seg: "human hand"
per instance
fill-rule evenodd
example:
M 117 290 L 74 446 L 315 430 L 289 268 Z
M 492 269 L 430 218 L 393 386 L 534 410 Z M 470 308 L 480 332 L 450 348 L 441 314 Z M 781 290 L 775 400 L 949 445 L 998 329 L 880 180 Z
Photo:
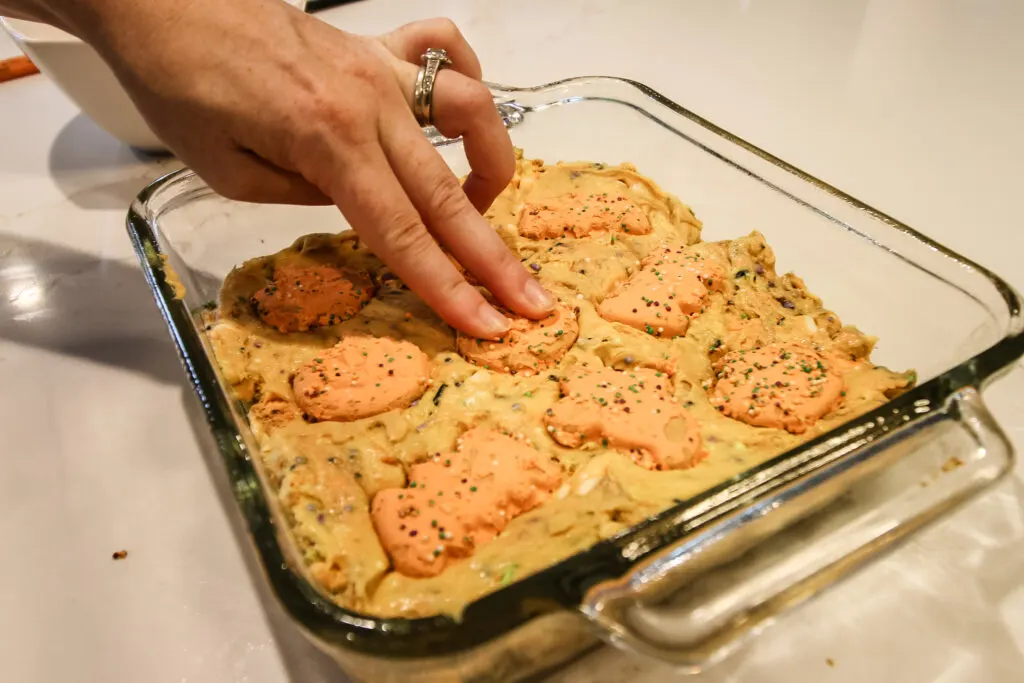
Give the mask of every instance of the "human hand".
M 76 31 L 104 55 L 153 129 L 176 154 L 222 195 L 244 201 L 337 205 L 366 244 L 451 325 L 478 337 L 495 338 L 507 330 L 508 322 L 460 274 L 441 250 L 442 245 L 507 307 L 527 317 L 541 317 L 551 309 L 551 299 L 480 215 L 510 180 L 514 170 L 513 148 L 486 87 L 481 82 L 478 58 L 454 25 L 445 19 L 417 22 L 375 39 L 344 33 L 277 0 L 162 1 L 152 0 L 86 0 L 96 11 L 72 22 Z M 410 106 L 419 57 L 429 47 L 447 49 L 454 66 L 439 73 L 434 90 L 435 126 L 448 137 L 462 136 L 472 170 L 462 187 L 415 122 Z

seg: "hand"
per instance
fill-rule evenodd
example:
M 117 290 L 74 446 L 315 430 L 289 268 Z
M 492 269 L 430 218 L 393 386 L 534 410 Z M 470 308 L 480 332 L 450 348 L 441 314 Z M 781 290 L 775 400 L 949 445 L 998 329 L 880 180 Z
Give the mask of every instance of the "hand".
M 413 23 L 377 39 L 344 33 L 277 0 L 130 0 L 91 0 L 96 12 L 75 24 L 76 31 L 97 48 L 114 69 L 150 125 L 175 153 L 222 195 L 245 201 L 337 205 L 365 243 L 450 324 L 469 334 L 493 339 L 506 331 L 509 322 L 467 283 L 440 249 L 441 244 L 508 308 L 532 318 L 542 317 L 553 306 L 550 297 L 526 271 L 480 214 L 506 185 L 514 172 L 514 154 L 508 135 L 482 82 L 478 58 L 454 25 L 445 19 Z M 439 74 L 434 91 L 435 124 L 445 136 L 463 136 L 471 171 L 463 187 L 424 137 L 409 108 L 420 55 L 429 47 L 446 48 L 455 66 Z

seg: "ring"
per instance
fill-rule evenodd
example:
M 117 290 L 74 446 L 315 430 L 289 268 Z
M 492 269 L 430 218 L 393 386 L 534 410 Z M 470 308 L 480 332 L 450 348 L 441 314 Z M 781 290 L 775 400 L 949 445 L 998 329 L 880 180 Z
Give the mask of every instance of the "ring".
M 445 49 L 430 48 L 421 57 L 421 66 L 417 75 L 413 96 L 413 113 L 419 125 L 425 127 L 433 125 L 433 91 L 435 80 L 441 69 L 453 65 Z

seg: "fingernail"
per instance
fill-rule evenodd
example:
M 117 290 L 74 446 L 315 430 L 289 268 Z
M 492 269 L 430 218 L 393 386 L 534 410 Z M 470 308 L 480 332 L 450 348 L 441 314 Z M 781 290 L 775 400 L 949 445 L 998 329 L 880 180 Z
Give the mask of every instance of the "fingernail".
M 545 311 L 549 310 L 554 307 L 554 302 L 551 296 L 543 287 L 539 282 L 534 279 L 528 279 L 524 289 L 524 293 L 527 300 L 532 306 Z
M 481 325 L 487 332 L 488 336 L 497 337 L 507 332 L 511 324 L 509 320 L 487 303 L 481 305 L 479 317 Z

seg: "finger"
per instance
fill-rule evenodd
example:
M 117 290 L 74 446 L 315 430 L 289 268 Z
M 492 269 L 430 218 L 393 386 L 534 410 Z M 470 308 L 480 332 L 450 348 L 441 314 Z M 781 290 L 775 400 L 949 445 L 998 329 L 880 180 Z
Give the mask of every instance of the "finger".
M 464 147 L 471 170 L 463 185 L 463 190 L 477 210 L 483 214 L 512 178 L 515 170 L 515 154 L 508 132 L 495 107 L 489 90 L 480 82 L 446 69 L 440 72 L 435 81 L 433 100 L 434 124 L 443 135 L 450 138 L 462 136 Z M 418 68 L 405 62 L 396 61 L 391 64 L 407 102 L 413 102 L 413 91 Z
M 393 55 L 405 61 L 419 66 L 421 57 L 430 48 L 445 49 L 452 62 L 451 68 L 473 79 L 480 80 L 482 75 L 479 59 L 454 22 L 446 18 L 434 18 L 407 24 L 389 33 L 383 35 L 379 38 Z
M 351 225 L 373 252 L 392 268 L 401 279 L 450 325 L 470 335 L 491 339 L 498 338 L 508 330 L 509 321 L 486 301 L 477 289 L 466 282 L 432 237 L 389 167 L 386 157 L 378 150 L 368 153 L 356 164 L 348 164 L 352 171 L 336 173 L 336 181 L 329 190 L 334 201 L 341 209 Z
M 512 179 L 515 169 L 515 153 L 507 130 L 495 107 L 490 91 L 481 83 L 449 71 L 442 71 L 436 79 L 433 100 L 434 125 L 447 138 L 461 137 L 471 170 L 463 185 L 464 192 L 479 211 L 484 212 Z
M 552 299 L 512 253 L 492 227 L 471 204 L 455 176 L 437 152 L 424 137 L 413 119 L 404 112 L 393 120 L 385 120 L 381 130 L 381 142 L 395 175 L 435 238 L 440 242 L 506 306 L 525 316 L 539 318 L 549 313 L 554 304 Z
M 306 205 L 327 205 L 333 203 L 330 198 L 299 175 L 276 167 L 248 150 L 231 150 L 218 155 L 218 162 L 208 170 L 204 170 L 202 161 L 193 162 L 192 166 L 203 179 L 218 193 L 230 199 L 249 202 Z

